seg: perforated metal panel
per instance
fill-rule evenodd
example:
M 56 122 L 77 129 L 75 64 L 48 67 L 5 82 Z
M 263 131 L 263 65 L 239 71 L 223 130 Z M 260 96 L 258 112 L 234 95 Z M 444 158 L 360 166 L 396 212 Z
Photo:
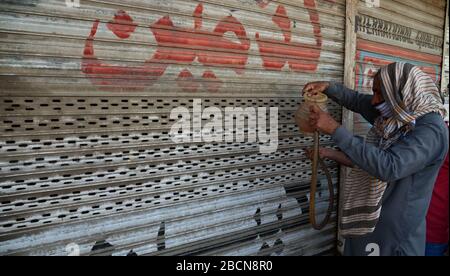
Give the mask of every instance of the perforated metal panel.
M 300 135 L 293 120 L 293 115 L 300 101 L 299 91 L 307 81 L 322 79 L 342 81 L 345 1 L 213 1 L 80 1 L 80 7 L 66 6 L 65 1 L 0 1 L 0 254 L 5 255 L 136 255 L 320 255 L 335 248 L 335 213 L 331 224 L 319 232 L 309 227 L 308 212 L 310 161 L 306 160 L 303 150 L 312 145 L 312 138 Z M 170 118 L 170 112 L 177 107 L 192 109 L 194 99 L 202 99 L 202 107 L 278 107 L 278 150 L 270 154 L 260 153 L 259 142 L 194 142 L 174 143 L 169 132 L 176 120 Z M 322 184 L 317 193 L 319 216 L 326 212 L 328 193 Z M 338 178 L 337 163 L 328 162 L 335 185 Z M 341 109 L 330 103 L 329 110 L 336 119 L 340 119 Z M 320 136 L 323 146 L 334 147 L 329 136 Z

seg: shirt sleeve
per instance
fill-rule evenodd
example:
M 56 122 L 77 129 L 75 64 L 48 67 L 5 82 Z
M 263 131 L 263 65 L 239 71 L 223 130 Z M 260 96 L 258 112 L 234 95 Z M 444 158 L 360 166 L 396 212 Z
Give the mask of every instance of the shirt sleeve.
M 364 94 L 358 92 L 350 89 L 341 84 L 333 82 L 330 82 L 328 89 L 324 92 L 327 96 L 340 105 L 352 111 L 360 114 L 371 124 L 373 124 L 375 119 L 379 116 L 379 112 L 373 107 L 371 103 L 372 95 Z
M 362 137 L 352 135 L 348 130 L 341 126 L 332 134 L 332 138 L 342 151 L 351 159 L 353 163 L 373 176 L 385 182 L 396 181 L 419 171 L 434 162 L 438 162 L 442 151 L 445 150 L 446 140 L 443 136 L 444 131 L 437 125 L 431 124 L 424 124 L 416 126 L 413 130 L 386 150 L 382 150 L 375 145 L 366 143 Z

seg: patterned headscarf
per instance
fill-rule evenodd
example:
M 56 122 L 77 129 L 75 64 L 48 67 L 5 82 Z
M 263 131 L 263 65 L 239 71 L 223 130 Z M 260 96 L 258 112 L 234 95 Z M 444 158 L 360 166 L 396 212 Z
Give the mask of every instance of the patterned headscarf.
M 381 89 L 383 98 L 393 110 L 394 116 L 390 118 L 377 117 L 374 125 L 377 135 L 381 137 L 380 146 L 384 149 L 388 148 L 393 142 L 397 141 L 400 137 L 413 129 L 415 120 L 424 115 L 431 112 L 435 112 L 440 114 L 444 119 L 446 112 L 439 90 L 429 75 L 425 73 L 419 68 L 411 64 L 399 62 L 397 63 L 392 63 L 380 69 L 379 74 L 382 80 Z

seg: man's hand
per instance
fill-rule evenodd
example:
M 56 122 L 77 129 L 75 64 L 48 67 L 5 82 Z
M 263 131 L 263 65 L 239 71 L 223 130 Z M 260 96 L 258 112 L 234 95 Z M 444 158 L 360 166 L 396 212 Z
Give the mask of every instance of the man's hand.
M 318 106 L 314 105 L 313 105 L 311 106 L 310 107 L 310 113 L 309 120 L 310 126 L 317 130 L 321 132 L 329 135 L 333 134 L 340 125 L 339 123 L 335 121 L 331 115 L 326 112 L 322 111 Z
M 327 148 L 319 147 L 319 156 L 321 159 L 328 158 L 332 157 L 335 153 L 333 152 L 337 150 L 335 150 Z M 307 157 L 311 160 L 313 159 L 313 148 L 309 149 L 308 148 L 304 150 Z
M 319 93 L 323 93 L 329 87 L 330 83 L 325 81 L 320 81 L 318 82 L 313 82 L 307 83 L 304 87 L 302 91 L 302 95 L 305 94 L 306 94 L 309 96 L 313 96 Z

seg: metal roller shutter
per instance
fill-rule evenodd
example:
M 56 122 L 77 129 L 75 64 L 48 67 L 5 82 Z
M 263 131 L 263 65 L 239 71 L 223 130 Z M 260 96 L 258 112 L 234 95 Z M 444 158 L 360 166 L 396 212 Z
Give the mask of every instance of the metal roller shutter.
M 443 58 L 441 88 L 442 92 L 446 98 L 446 103 L 447 103 L 446 107 L 448 111 L 448 101 L 449 93 L 448 89 L 449 81 L 449 62 L 450 64 L 449 55 L 449 8 L 447 3 L 446 16 L 446 21 L 444 31 L 445 29 L 444 40 Z M 447 119 L 448 121 L 448 117 L 447 115 Z
M 303 149 L 312 145 L 312 139 L 299 134 L 293 120 L 302 86 L 309 81 L 325 79 L 343 82 L 344 27 L 345 1 L 286 0 L 282 1 L 259 0 L 195 1 L 190 0 L 150 1 L 139 0 L 115 1 L 78 1 L 28 0 L 0 2 L 0 117 L 0 254 L 5 255 L 136 255 L 307 255 L 322 254 L 334 248 L 336 219 L 321 231 L 314 231 L 308 224 L 308 197 L 311 163 L 304 158 Z M 169 116 L 174 108 L 187 108 L 190 112 L 199 99 L 203 108 L 217 107 L 223 110 L 227 107 L 278 107 L 278 150 L 274 153 L 260 153 L 260 144 L 252 142 L 205 142 L 193 140 L 175 144 L 170 137 L 170 129 L 177 120 Z M 318 194 L 318 209 L 322 216 L 327 207 L 326 185 L 321 185 Z M 342 109 L 331 103 L 329 109 L 335 118 L 340 119 Z M 327 163 L 337 185 L 338 171 L 337 163 Z M 329 136 L 321 136 L 322 145 L 333 146 Z
M 358 4 L 358 14 L 356 18 L 357 46 L 356 58 L 357 62 L 355 87 L 361 92 L 372 93 L 371 88 L 373 75 L 380 66 L 399 61 L 407 62 L 419 66 L 433 78 L 438 86 L 440 86 L 443 42 L 444 38 L 444 28 L 446 0 L 376 1 L 377 5 L 367 3 L 360 0 Z M 354 116 L 354 130 L 356 134 L 365 135 L 369 128 L 369 124 L 359 115 Z

